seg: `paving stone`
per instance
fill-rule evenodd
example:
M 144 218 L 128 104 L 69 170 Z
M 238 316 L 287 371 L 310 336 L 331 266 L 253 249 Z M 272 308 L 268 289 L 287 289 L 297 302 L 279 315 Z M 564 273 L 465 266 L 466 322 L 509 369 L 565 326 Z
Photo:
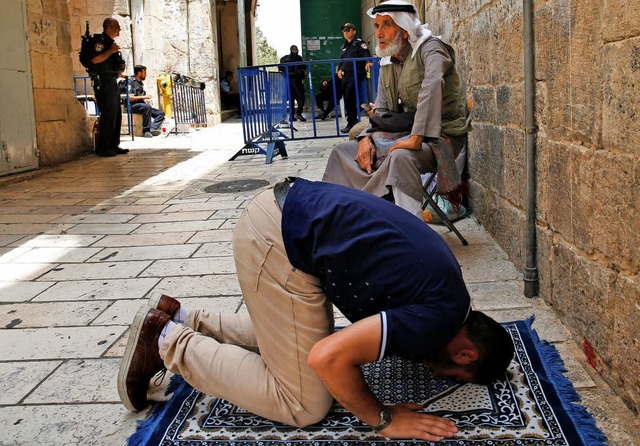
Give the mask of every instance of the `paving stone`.
M 235 265 L 233 257 L 218 257 L 214 258 L 189 259 L 171 260 L 157 260 L 141 274 L 141 277 L 146 277 L 153 276 L 157 277 L 180 276 L 187 276 L 211 274 L 224 274 L 235 273 Z
M 468 283 L 467 287 L 472 299 L 474 309 L 481 311 L 493 309 L 522 308 L 532 308 L 533 306 L 530 300 L 524 297 L 522 289 L 519 282 L 513 281 L 504 281 L 499 282 L 475 283 Z
M 40 224 L 36 223 L 4 224 L 0 224 L 0 234 L 11 235 L 17 235 L 21 234 L 26 235 L 37 235 L 46 233 L 51 234 L 60 234 L 64 233 L 74 225 L 66 224 Z
M 71 223 L 76 224 L 80 223 L 93 224 L 111 224 L 124 223 L 128 222 L 136 216 L 133 214 L 114 214 L 116 215 L 108 214 L 70 214 L 61 216 L 53 221 L 56 223 Z
M 0 405 L 6 405 L 17 404 L 57 367 L 61 364 L 61 361 L 42 361 L 26 362 L 8 362 L 0 363 Z M 2 422 L 2 416 L 0 416 L 0 425 Z
M 5 281 L 0 283 L 0 303 L 21 302 L 30 300 L 54 284 L 54 282 L 19 282 Z
M 208 220 L 206 221 L 180 222 L 158 223 L 142 224 L 139 228 L 135 230 L 134 234 L 164 233 L 177 232 L 192 232 L 218 229 L 226 221 L 222 220 Z
M 25 399 L 24 404 L 32 404 L 53 403 L 58 404 L 73 403 L 120 402 L 117 390 L 117 379 L 119 366 L 121 361 L 117 358 L 110 359 L 90 359 L 70 360 L 65 362 L 57 369 L 30 395 Z
M 183 277 L 171 277 L 162 279 L 158 285 L 151 291 L 154 293 L 162 293 L 177 297 L 206 296 L 229 295 L 235 295 L 242 294 L 235 274 L 225 274 L 223 275 L 214 275 Z
M 220 241 L 232 241 L 233 235 L 233 229 L 219 229 L 217 230 L 205 231 L 201 231 L 194 234 L 188 241 L 188 243 L 202 243 Z
M 45 263 L 10 264 L 3 264 L 0 268 L 0 281 L 14 281 L 33 280 L 40 277 L 40 276 L 56 266 L 56 264 Z
M 203 203 L 182 203 L 168 206 L 164 212 L 184 212 L 195 211 L 210 210 L 212 211 L 224 209 L 237 209 L 242 202 L 243 201 L 237 200 L 230 201 L 210 201 Z
M 476 282 L 483 282 L 513 280 L 520 278 L 520 274 L 512 263 L 507 258 L 505 253 L 496 246 L 469 245 L 467 246 L 462 246 L 458 249 L 454 249 L 454 253 L 460 264 L 465 282 L 469 283 Z
M 60 282 L 45 291 L 37 296 L 33 301 L 50 301 L 97 300 L 136 299 L 144 297 L 159 281 L 157 278 L 137 278 L 135 279 L 123 279 L 91 280 Z
M 150 214 L 140 215 L 134 218 L 131 222 L 134 223 L 144 223 L 167 222 L 190 221 L 195 221 L 206 220 L 214 214 L 214 211 L 201 211 L 199 212 L 161 213 L 157 214 Z
M 0 235 L 0 246 L 6 246 L 14 243 L 18 241 L 24 237 L 23 235 Z
M 54 221 L 62 215 L 58 214 L 4 214 L 0 219 L 0 223 L 4 224 L 11 223 L 47 223 L 51 222 L 56 223 L 64 223 L 66 222 Z
M 532 327 L 537 331 L 540 338 L 550 342 L 563 342 L 570 339 L 570 333 L 565 326 L 560 323 L 552 310 L 541 308 L 519 308 L 517 309 L 495 310 L 489 310 L 483 311 L 489 316 L 500 322 L 507 322 L 519 320 L 524 320 L 535 314 L 535 319 Z
M 126 262 L 93 263 L 75 264 L 63 264 L 54 268 L 49 272 L 40 278 L 43 280 L 71 280 L 94 279 L 104 279 L 131 278 L 136 276 L 148 266 L 152 262 L 146 261 L 130 261 Z
M 147 304 L 148 298 L 143 299 L 127 300 L 119 300 L 110 305 L 101 315 L 91 322 L 92 327 L 93 326 L 122 325 L 128 328 L 140 307 Z
M 67 230 L 67 234 L 102 234 L 106 235 L 121 234 L 129 234 L 140 226 L 139 224 L 108 224 L 78 224 Z
M 112 235 L 106 236 L 93 245 L 94 246 L 108 247 L 127 246 L 146 246 L 169 245 L 181 243 L 184 243 L 192 237 L 196 232 L 173 232 L 171 233 L 134 234 L 126 235 Z
M 109 327 L 67 327 L 0 330 L 0 361 L 35 360 L 52 359 L 97 358 L 123 333 L 124 327 L 111 326 Z
M 171 245 L 151 246 L 129 247 L 105 248 L 87 261 L 91 262 L 112 261 L 146 260 L 169 259 L 182 259 L 190 257 L 200 246 L 193 244 L 188 245 Z
M 65 302 L 43 303 L 32 303 L 3 305 L 0 309 L 0 326 L 6 329 L 65 326 L 76 326 L 87 325 L 107 308 L 109 302 L 99 301 L 94 302 Z
M 127 205 L 123 206 L 116 206 L 106 212 L 110 214 L 154 214 L 164 212 L 166 212 L 167 205 Z
M 98 248 L 69 247 L 35 247 L 28 248 L 23 252 L 21 252 L 11 259 L 11 263 L 34 263 L 38 262 L 61 263 L 66 263 L 81 262 L 85 261 L 101 250 Z
M 37 236 L 23 239 L 17 242 L 9 244 L 29 247 L 87 247 L 94 243 L 104 236 L 99 235 L 63 235 L 42 234 Z
M 194 258 L 205 257 L 233 256 L 233 248 L 231 242 L 213 242 L 211 243 L 204 243 L 193 255 Z
M 596 385 L 585 369 L 586 359 L 583 353 L 573 341 L 570 340 L 565 342 L 554 344 L 561 356 L 566 370 L 565 376 L 570 379 L 575 389 L 582 389 L 595 387 Z
M 15 406 L 4 407 L 0 419 L 0 431 L 3 437 L 2 442 L 3 446 L 43 445 L 52 446 L 65 446 L 90 444 L 94 446 L 111 446 L 125 444 L 127 438 L 136 431 L 137 418 L 144 418 L 149 410 L 138 413 L 132 413 L 128 411 L 120 404 L 59 405 Z

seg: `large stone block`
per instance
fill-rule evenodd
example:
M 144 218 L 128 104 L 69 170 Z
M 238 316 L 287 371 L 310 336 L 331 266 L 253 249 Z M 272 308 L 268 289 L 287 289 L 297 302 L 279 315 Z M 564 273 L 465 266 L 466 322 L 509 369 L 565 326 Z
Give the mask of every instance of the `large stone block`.
M 575 0 L 570 3 L 571 11 L 570 72 L 570 82 L 571 94 L 568 99 L 571 104 L 571 126 L 573 134 L 572 139 L 577 143 L 600 145 L 601 115 L 600 110 L 603 72 L 601 59 L 602 55 L 602 40 L 600 34 L 603 3 L 601 0 Z M 582 13 L 589 10 L 588 14 Z
M 596 261 L 582 257 L 579 251 L 562 240 L 558 240 L 554 247 L 552 265 L 552 273 L 553 287 L 551 301 L 557 311 L 561 314 L 563 322 L 570 327 L 579 340 L 586 339 L 590 345 L 594 348 L 607 366 L 611 365 L 613 358 L 612 344 L 615 287 L 617 273 Z
M 504 145 L 504 136 L 502 130 L 496 126 L 479 124 L 475 126 L 475 130 L 469 134 L 469 144 L 470 150 L 469 167 L 471 176 L 489 188 L 495 191 L 502 191 L 504 162 L 502 152 Z
M 46 55 L 44 65 L 44 80 L 45 88 L 56 89 L 62 89 L 73 90 L 73 76 L 71 60 L 68 53 L 64 55 L 52 54 L 54 55 Z
M 554 235 L 553 231 L 549 230 L 547 226 L 536 225 L 536 266 L 538 277 L 538 296 L 542 298 L 547 302 L 552 295 L 553 291 L 552 268 Z M 527 242 L 525 237 L 525 244 Z
M 39 16 L 35 15 L 30 17 L 29 18 L 29 32 L 30 50 L 32 51 L 50 54 L 57 54 L 57 20 L 44 16 Z
M 603 23 L 607 25 L 602 27 L 604 40 L 608 42 L 620 40 L 626 37 L 633 36 L 638 36 L 640 33 L 640 20 L 638 20 L 638 13 L 640 10 L 640 0 L 608 0 L 604 3 L 603 19 Z
M 638 248 L 635 244 L 637 238 L 633 230 L 637 214 L 634 209 L 638 185 L 635 178 L 634 165 L 634 158 L 628 155 L 599 150 L 594 152 L 594 171 L 593 216 L 591 230 L 594 248 L 605 256 L 620 269 L 630 269 Z
M 615 325 L 613 335 L 614 349 L 613 374 L 617 382 L 622 389 L 621 395 L 623 399 L 637 414 L 640 410 L 640 333 L 638 329 L 640 325 L 640 276 L 619 276 L 618 283 L 615 310 Z
M 484 85 L 493 84 L 498 44 L 495 31 L 496 25 L 489 10 L 485 10 L 477 14 L 472 15 L 471 18 L 468 31 L 471 37 L 467 40 L 469 48 L 467 54 L 466 63 L 472 68 L 470 74 L 470 81 L 472 85 Z
M 497 123 L 501 125 L 507 125 L 509 124 L 524 127 L 525 108 L 524 83 L 518 83 L 516 84 L 505 84 L 501 85 L 496 89 L 497 117 Z
M 46 166 L 52 166 L 78 158 L 87 152 L 90 146 L 88 135 L 85 129 L 84 121 L 74 122 L 68 121 L 59 121 L 39 122 L 36 127 L 37 139 L 41 165 Z
M 640 97 L 637 93 L 640 82 L 640 37 L 636 37 L 606 45 L 604 51 L 604 99 L 602 107 L 603 122 L 602 127 L 603 134 L 602 138 L 604 147 L 615 147 L 625 152 L 638 155 L 640 151 L 640 102 Z
M 594 151 L 581 146 L 570 146 L 571 154 L 571 176 L 569 185 L 571 190 L 571 237 L 572 241 L 576 246 L 589 254 L 593 254 L 592 239 L 592 229 L 593 215 L 597 210 L 594 205 L 594 194 L 598 193 L 598 182 L 594 175 Z
M 571 178 L 571 153 L 566 145 L 558 143 L 550 143 L 546 146 L 549 150 L 549 172 L 546 178 L 547 201 L 544 205 L 547 211 L 548 221 L 553 231 L 558 233 L 567 240 L 571 240 L 571 190 L 568 186 Z
M 522 1 L 514 0 L 503 0 L 495 5 L 491 10 L 494 17 L 496 45 L 495 58 L 492 60 L 495 65 L 493 80 L 499 83 L 509 83 L 522 81 L 524 77 L 524 63 L 523 51 L 524 46 L 523 29 Z
M 30 54 L 31 68 L 33 89 L 40 89 L 45 87 L 45 67 L 47 64 L 48 55 L 41 53 L 32 51 Z
M 504 146 L 503 150 L 504 164 L 504 180 L 503 195 L 517 207 L 521 208 L 525 208 L 526 204 L 526 164 L 526 149 L 525 145 L 524 132 L 520 129 L 512 127 L 504 127 Z
M 544 131 L 553 139 L 568 139 L 571 132 L 571 106 L 568 100 L 571 92 L 570 73 L 570 33 L 571 29 L 570 12 L 569 6 L 566 2 L 557 0 L 544 3 L 535 11 L 535 31 L 536 53 L 535 57 L 536 73 L 536 78 L 547 82 L 547 97 L 546 106 L 547 126 Z
M 37 16 L 42 15 L 43 11 L 43 9 L 42 0 L 27 0 L 26 5 L 27 15 L 30 19 L 32 16 L 39 15 Z
M 71 52 L 71 33 L 70 22 L 58 21 L 57 24 L 57 54 L 59 55 L 68 57 Z
M 545 135 L 538 133 L 535 139 L 535 165 L 536 175 L 535 179 L 536 187 L 536 218 L 543 222 L 548 222 L 548 193 L 549 177 L 552 148 L 553 143 L 548 140 Z
M 67 105 L 68 98 L 67 91 L 54 89 L 34 89 L 35 119 L 37 123 L 52 121 L 61 121 L 66 119 Z
M 480 86 L 470 89 L 470 92 L 473 104 L 472 115 L 474 123 L 477 122 L 482 122 L 491 124 L 495 124 L 497 121 L 496 89 L 491 86 Z

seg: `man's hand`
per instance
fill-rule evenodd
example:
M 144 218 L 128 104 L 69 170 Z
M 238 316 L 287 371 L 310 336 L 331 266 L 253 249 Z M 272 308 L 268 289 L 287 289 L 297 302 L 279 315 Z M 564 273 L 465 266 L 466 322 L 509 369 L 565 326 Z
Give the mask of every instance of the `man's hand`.
M 118 52 L 120 50 L 120 46 L 116 43 L 114 42 L 107 52 L 108 52 L 111 54 Z
M 367 72 L 370 71 L 371 68 L 373 64 L 372 62 L 367 62 L 365 66 L 365 69 Z
M 388 150 L 389 155 L 393 150 L 397 149 L 420 150 L 422 146 L 423 136 L 413 135 L 408 138 L 399 140 Z
M 392 406 L 393 419 L 390 425 L 379 433 L 388 438 L 396 438 L 401 439 L 414 438 L 428 441 L 437 442 L 445 438 L 452 438 L 459 430 L 452 421 L 439 417 L 418 412 L 416 411 L 422 407 L 416 404 L 403 403 Z
M 364 137 L 359 141 L 358 146 L 358 151 L 355 160 L 358 164 L 360 168 L 370 174 L 372 173 L 372 168 L 374 161 L 376 151 L 374 145 L 369 137 Z

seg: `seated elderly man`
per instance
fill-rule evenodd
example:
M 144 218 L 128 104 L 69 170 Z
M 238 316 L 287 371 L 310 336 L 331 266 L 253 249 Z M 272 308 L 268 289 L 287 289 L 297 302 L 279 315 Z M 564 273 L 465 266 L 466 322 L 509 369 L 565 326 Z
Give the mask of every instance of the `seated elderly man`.
M 322 181 L 353 187 L 393 201 L 402 208 L 422 219 L 422 189 L 420 173 L 438 171 L 438 192 L 454 204 L 460 203 L 462 190 L 460 175 L 453 160 L 466 144 L 466 135 L 471 128 L 465 88 L 456 68 L 454 50 L 431 33 L 427 26 L 421 24 L 414 6 L 402 0 L 390 0 L 368 10 L 368 15 L 376 20 L 374 25 L 378 42 L 376 54 L 382 58 L 377 98 L 370 126 L 355 141 L 339 144 L 331 152 Z

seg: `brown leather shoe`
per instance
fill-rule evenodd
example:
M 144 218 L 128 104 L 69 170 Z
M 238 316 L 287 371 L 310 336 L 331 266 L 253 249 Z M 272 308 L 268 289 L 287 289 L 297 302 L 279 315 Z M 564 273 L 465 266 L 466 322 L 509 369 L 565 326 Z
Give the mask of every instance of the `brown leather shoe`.
M 177 300 L 167 295 L 163 294 L 158 297 L 157 295 L 150 298 L 148 304 L 149 308 L 155 308 L 167 314 L 172 320 L 174 316 L 180 309 L 180 302 Z
M 165 366 L 159 354 L 158 339 L 164 326 L 170 321 L 170 316 L 156 309 L 143 306 L 138 312 L 131 326 L 128 341 L 120 367 L 118 378 L 118 391 L 122 402 L 130 411 L 139 411 L 147 407 L 147 390 L 151 378 Z

